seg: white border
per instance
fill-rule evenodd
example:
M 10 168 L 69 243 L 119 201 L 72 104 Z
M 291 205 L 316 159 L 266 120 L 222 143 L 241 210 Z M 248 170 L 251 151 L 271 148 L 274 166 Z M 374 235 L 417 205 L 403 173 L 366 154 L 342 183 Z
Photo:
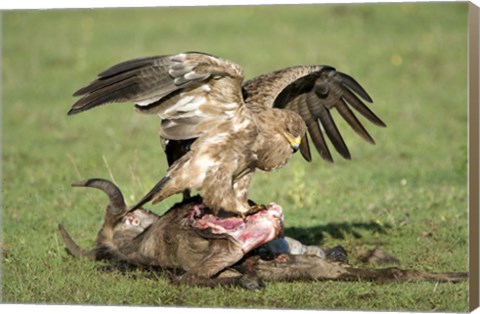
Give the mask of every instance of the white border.
M 0 0 L 0 10 L 54 9 L 106 8 L 153 7 L 164 7 L 173 6 L 177 7 L 190 6 L 235 5 L 267 5 L 329 3 L 343 3 L 416 2 L 453 2 L 450 0 L 437 0 L 433 1 L 425 0 L 406 0 L 408 1 L 394 0 L 383 1 L 375 0 L 337 0 L 311 1 L 299 0 L 295 1 L 287 0 L 259 0 L 255 1 L 249 0 L 245 1 L 233 0 L 216 1 L 214 0 L 175 0 L 174 4 L 159 0 L 118 0 L 114 1 L 108 0 L 89 0 L 64 2 L 49 0 L 38 1 L 26 0 Z M 165 310 L 172 313 L 187 313 L 193 311 L 200 314 L 218 313 L 280 314 L 300 313 L 304 312 L 350 314 L 373 313 L 371 312 L 349 311 L 332 311 L 298 310 L 244 309 L 220 308 L 190 308 L 160 307 L 104 306 L 76 305 L 48 305 L 26 304 L 0 304 L 0 309 L 2 313 L 12 313 L 24 311 L 41 314 L 41 313 L 56 314 L 56 313 L 83 314 L 86 310 L 91 311 L 92 314 L 97 313 L 107 314 L 112 313 L 116 314 L 131 313 L 153 313 L 157 314 Z M 404 312 L 383 312 L 375 311 L 376 314 L 404 314 Z M 464 1 L 455 0 L 455 2 L 471 2 L 480 7 L 480 0 Z M 478 308 L 471 313 L 480 313 L 480 308 Z
M 48 0 L 39 1 L 25 0 L 2 0 L 0 3 L 0 10 L 27 9 L 62 9 L 85 8 L 96 8 L 141 7 L 190 6 L 228 5 L 268 5 L 301 4 L 324 3 L 368 3 L 389 2 L 434 2 L 425 0 L 409 0 L 405 1 L 399 0 L 390 0 L 386 1 L 372 0 L 325 0 L 321 1 L 309 0 L 247 0 L 243 1 L 239 0 L 226 0 L 222 1 L 214 0 L 177 0 L 173 2 L 161 0 L 115 0 L 117 1 L 106 0 L 62 1 L 64 2 Z M 436 0 L 435 2 L 453 2 L 450 0 Z M 473 2 L 478 4 L 479 0 L 474 0 Z M 458 0 L 455 2 L 467 2 Z

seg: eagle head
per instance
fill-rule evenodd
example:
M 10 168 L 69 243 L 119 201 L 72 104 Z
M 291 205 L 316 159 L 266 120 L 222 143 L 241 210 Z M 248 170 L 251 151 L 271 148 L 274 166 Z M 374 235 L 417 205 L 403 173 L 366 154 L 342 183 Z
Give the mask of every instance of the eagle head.
M 259 120 L 259 132 L 253 150 L 258 157 L 256 167 L 265 171 L 270 171 L 278 169 L 284 166 L 295 152 L 300 149 L 301 139 L 305 136 L 306 130 L 306 126 L 304 121 L 301 116 L 294 112 L 286 109 L 273 108 L 262 112 L 257 116 Z
M 280 124 L 283 129 L 281 131 L 282 134 L 288 142 L 294 154 L 299 149 L 302 139 L 305 135 L 306 131 L 306 125 L 302 117 L 297 113 L 290 110 L 283 109 L 281 116 L 283 116 Z

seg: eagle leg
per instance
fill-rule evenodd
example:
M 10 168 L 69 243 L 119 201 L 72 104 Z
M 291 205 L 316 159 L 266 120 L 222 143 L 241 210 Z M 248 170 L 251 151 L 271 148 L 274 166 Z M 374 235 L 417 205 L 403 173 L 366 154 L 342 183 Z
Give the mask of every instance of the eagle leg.
M 186 201 L 190 199 L 191 197 L 191 193 L 190 189 L 185 189 L 184 191 L 183 189 L 182 195 L 183 199 L 182 197 L 182 201 Z
M 243 216 L 250 211 L 250 205 L 248 204 L 248 200 L 245 193 L 239 189 L 237 184 L 233 184 L 232 179 L 233 175 L 229 164 L 224 164 L 213 171 L 209 171 L 204 180 L 201 193 L 205 204 L 212 209 L 215 215 L 223 215 L 234 214 Z M 244 176 L 245 180 L 240 181 L 249 181 L 249 176 Z M 220 212 L 224 210 L 224 214 Z
M 196 138 L 184 140 L 167 140 L 160 136 L 160 141 L 164 150 L 166 155 L 169 168 L 178 160 L 190 151 L 191 145 L 195 142 Z M 191 197 L 191 193 L 190 189 L 185 189 L 182 193 L 183 201 L 189 200 Z

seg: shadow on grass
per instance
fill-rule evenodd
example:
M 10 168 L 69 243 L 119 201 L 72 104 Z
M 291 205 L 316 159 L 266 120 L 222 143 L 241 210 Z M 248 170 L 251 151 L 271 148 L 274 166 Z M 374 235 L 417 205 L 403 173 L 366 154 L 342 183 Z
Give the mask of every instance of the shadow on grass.
M 352 222 L 330 223 L 323 225 L 308 227 L 290 227 L 284 228 L 284 235 L 289 236 L 305 244 L 321 244 L 326 234 L 335 239 L 344 239 L 348 236 L 352 236 L 357 239 L 362 238 L 362 232 L 366 231 L 373 234 L 386 234 L 388 229 L 393 227 L 389 224 L 380 224 L 374 221 L 368 222 Z

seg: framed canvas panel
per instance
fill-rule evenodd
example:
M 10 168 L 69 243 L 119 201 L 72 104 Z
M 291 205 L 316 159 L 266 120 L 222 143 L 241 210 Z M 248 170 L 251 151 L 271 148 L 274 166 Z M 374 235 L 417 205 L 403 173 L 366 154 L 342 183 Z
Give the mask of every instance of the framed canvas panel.
M 2 12 L 2 273 L 1 300 L 5 309 L 37 304 L 37 310 L 49 311 L 59 305 L 82 305 L 87 307 L 59 307 L 63 310 L 90 310 L 93 304 L 103 311 L 149 310 L 208 311 L 251 309 L 276 310 L 438 312 L 468 312 L 478 307 L 479 284 L 478 109 L 479 66 L 478 61 L 478 6 L 469 2 L 325 3 L 230 3 L 128 4 L 118 3 L 115 7 L 80 5 L 57 8 L 5 8 Z M 350 160 L 341 157 L 328 141 L 334 163 L 324 161 L 312 145 L 310 163 L 295 153 L 286 166 L 274 172 L 256 171 L 248 196 L 259 203 L 278 202 L 283 208 L 284 219 L 283 234 L 305 244 L 326 248 L 343 247 L 353 267 L 412 269 L 427 272 L 468 272 L 469 279 L 457 282 L 382 282 L 363 280 L 328 280 L 269 282 L 259 292 L 235 287 L 203 287 L 172 284 L 166 275 L 153 271 L 112 269 L 105 263 L 69 256 L 56 226 L 61 222 L 82 247 L 91 247 L 103 221 L 107 199 L 102 193 L 71 188 L 71 182 L 97 177 L 110 180 L 119 186 L 128 205 L 135 203 L 164 175 L 168 167 L 158 136 L 159 118 L 136 113 L 132 103 L 108 104 L 71 117 L 66 114 L 78 98 L 71 95 L 110 66 L 132 58 L 183 53 L 189 51 L 205 52 L 234 62 L 244 68 L 245 80 L 283 68 L 300 65 L 328 65 L 355 78 L 371 97 L 370 109 L 384 121 L 387 127 L 378 127 L 359 114 L 359 119 L 376 143 L 372 145 L 357 135 L 334 109 L 332 115 L 352 156 Z M 182 198 L 179 194 L 147 208 L 161 215 Z M 390 259 L 371 258 L 372 251 Z

